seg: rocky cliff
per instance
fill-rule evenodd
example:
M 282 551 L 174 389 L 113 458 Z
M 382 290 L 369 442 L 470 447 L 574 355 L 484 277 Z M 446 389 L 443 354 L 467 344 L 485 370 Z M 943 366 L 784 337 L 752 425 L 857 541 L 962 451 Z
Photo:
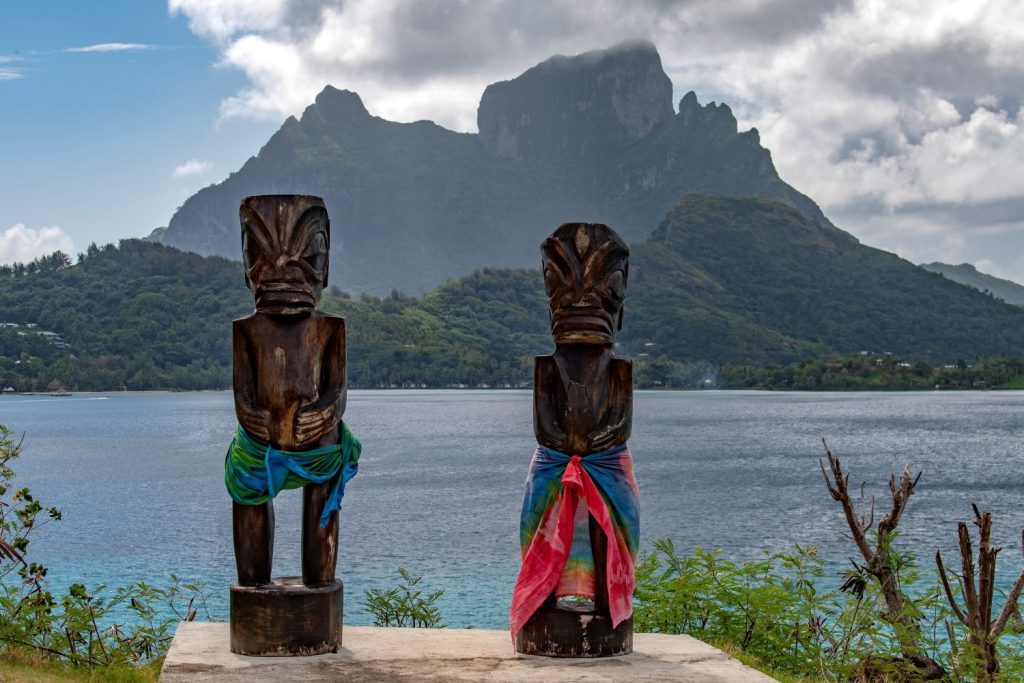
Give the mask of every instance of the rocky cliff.
M 332 278 L 345 289 L 378 293 L 397 288 L 414 294 L 480 266 L 536 266 L 540 240 L 561 222 L 579 220 L 609 223 L 631 241 L 645 238 L 682 195 L 695 191 L 721 196 L 760 196 L 788 203 L 814 222 L 827 223 L 815 203 L 780 180 L 767 150 L 761 146 L 756 130 L 738 132 L 736 119 L 726 105 L 702 104 L 689 92 L 673 111 L 671 85 L 653 45 L 632 41 L 607 50 L 549 59 L 512 80 L 487 87 L 478 109 L 479 134 L 454 133 L 428 121 L 401 124 L 370 115 L 357 94 L 328 86 L 298 120 L 290 117 L 268 143 L 236 173 L 190 197 L 173 217 L 161 241 L 183 249 L 239 259 L 238 203 L 248 194 L 296 192 L 323 195 L 332 219 Z

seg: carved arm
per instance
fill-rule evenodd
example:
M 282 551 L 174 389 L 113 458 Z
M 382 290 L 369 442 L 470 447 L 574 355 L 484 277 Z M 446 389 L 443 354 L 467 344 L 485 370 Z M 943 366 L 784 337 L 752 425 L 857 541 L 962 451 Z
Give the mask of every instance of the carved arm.
M 303 444 L 314 444 L 320 441 L 339 424 L 347 403 L 346 340 L 344 320 L 340 320 L 324 350 L 318 400 L 300 408 L 295 420 L 295 437 L 297 442 Z
M 251 355 L 245 334 L 238 322 L 233 325 L 232 341 L 233 345 L 233 388 L 237 420 L 250 435 L 264 442 L 270 442 L 270 413 L 266 408 L 256 407 L 256 377 Z

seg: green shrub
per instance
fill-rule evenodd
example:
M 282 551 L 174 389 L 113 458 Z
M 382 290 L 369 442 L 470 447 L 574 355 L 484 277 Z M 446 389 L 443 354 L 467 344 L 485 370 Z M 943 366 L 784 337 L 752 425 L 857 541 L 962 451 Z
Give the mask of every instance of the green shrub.
M 709 552 L 696 548 L 690 556 L 681 557 L 670 540 L 659 540 L 638 566 L 634 606 L 634 626 L 637 631 L 689 635 L 748 658 L 760 669 L 799 680 L 845 681 L 850 680 L 917 680 L 903 655 L 892 618 L 887 618 L 886 603 L 877 583 L 860 565 L 839 573 L 840 587 L 821 591 L 827 580 L 824 563 L 813 547 L 797 545 L 793 553 L 773 553 L 760 560 L 734 561 L 723 558 L 720 551 Z M 942 664 L 953 681 L 975 681 L 976 663 L 972 661 L 966 631 L 954 618 L 940 591 L 937 575 L 921 575 L 911 554 L 891 553 L 905 591 L 911 597 L 906 608 L 920 626 L 922 654 Z M 997 643 L 1001 667 L 999 680 L 1024 681 L 1024 623 L 1017 621 Z
M 424 595 L 418 587 L 422 577 L 412 577 L 410 572 L 404 568 L 398 568 L 402 583 L 386 591 L 376 588 L 365 591 L 365 611 L 373 615 L 375 625 L 381 627 L 407 627 L 444 628 L 440 611 L 435 602 L 444 594 L 443 589 Z

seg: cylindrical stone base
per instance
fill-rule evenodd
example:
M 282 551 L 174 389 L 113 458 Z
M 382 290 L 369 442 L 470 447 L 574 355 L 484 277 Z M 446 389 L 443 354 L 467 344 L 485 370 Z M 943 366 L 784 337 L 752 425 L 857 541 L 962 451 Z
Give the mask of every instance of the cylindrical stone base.
M 606 613 L 596 613 L 590 604 L 584 603 L 579 607 L 563 604 L 556 607 L 544 605 L 530 618 L 516 637 L 516 651 L 523 654 L 557 657 L 572 657 L 576 658 L 617 656 L 631 653 L 633 648 L 633 630 L 631 617 L 620 623 L 617 628 L 612 628 L 611 617 Z
M 232 586 L 230 597 L 230 649 L 237 654 L 256 656 L 296 656 L 315 655 L 336 652 L 342 641 L 343 585 L 339 580 L 320 586 L 305 586 L 299 577 L 281 577 L 264 586 Z

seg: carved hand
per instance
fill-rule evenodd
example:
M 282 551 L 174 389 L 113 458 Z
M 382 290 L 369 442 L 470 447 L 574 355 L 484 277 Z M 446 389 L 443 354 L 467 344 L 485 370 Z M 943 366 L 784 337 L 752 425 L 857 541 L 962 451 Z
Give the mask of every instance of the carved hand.
M 567 435 L 566 431 L 552 415 L 546 411 L 538 412 L 536 434 L 538 441 L 545 445 L 552 446 L 559 450 L 566 450 Z
M 254 408 L 243 405 L 237 405 L 237 415 L 242 425 L 249 434 L 266 443 L 270 441 L 270 412 L 264 408 Z
M 325 407 L 319 408 L 314 404 L 309 404 L 300 409 L 296 416 L 294 426 L 296 443 L 307 445 L 318 442 L 336 426 L 340 419 L 340 397 Z
M 597 451 L 603 451 L 617 444 L 615 443 L 620 431 L 625 424 L 625 417 L 613 423 L 609 424 L 602 428 L 591 432 L 588 436 L 591 442 L 591 447 Z

